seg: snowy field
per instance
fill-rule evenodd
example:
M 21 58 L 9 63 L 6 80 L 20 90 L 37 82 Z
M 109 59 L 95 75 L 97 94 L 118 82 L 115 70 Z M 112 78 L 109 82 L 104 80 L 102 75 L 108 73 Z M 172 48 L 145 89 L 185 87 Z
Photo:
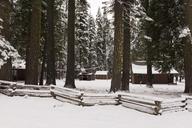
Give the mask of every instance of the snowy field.
M 134 128 L 188 128 L 191 126 L 192 118 L 192 113 L 188 112 L 182 112 L 167 114 L 160 116 L 155 116 L 147 114 L 119 106 L 104 106 L 84 107 L 72 105 L 67 103 L 63 103 L 58 101 L 51 98 L 33 98 L 25 96 L 26 97 L 8 97 L 0 94 L 0 103 L 1 101 L 0 110 L 0 128 L 65 128 L 63 127 L 70 128 L 129 128 L 127 127 Z M 155 85 L 153 89 L 148 88 L 144 85 L 131 85 L 131 92 L 139 94 L 161 97 L 174 97 L 183 92 L 184 88 L 184 83 L 180 83 L 177 85 Z M 84 81 L 78 81 L 77 79 L 76 84 L 77 88 L 80 90 L 98 93 L 108 93 L 110 86 L 110 80 Z M 64 86 L 64 80 L 57 80 L 57 86 Z
M 150 115 L 133 110 L 129 109 L 119 106 L 102 106 L 86 107 L 76 106 L 69 104 L 60 102 L 50 98 L 44 98 L 46 99 L 41 98 L 21 97 L 7 97 L 0 94 L 1 109 L 0 110 L 0 128 L 189 128 L 191 125 L 192 117 L 192 113 L 187 112 L 183 112 L 168 114 L 160 116 L 156 116 Z
M 171 85 L 157 84 L 152 87 L 154 88 L 147 88 L 146 85 L 142 84 L 130 84 L 130 92 L 133 93 L 146 95 L 160 97 L 176 97 L 181 95 L 184 91 L 184 82 L 180 83 L 176 84 L 178 85 Z M 98 93 L 109 93 L 110 88 L 111 80 L 105 80 L 87 81 L 82 81 L 76 80 L 76 86 L 78 90 L 89 92 Z M 57 86 L 64 86 L 65 81 L 63 80 L 57 80 Z

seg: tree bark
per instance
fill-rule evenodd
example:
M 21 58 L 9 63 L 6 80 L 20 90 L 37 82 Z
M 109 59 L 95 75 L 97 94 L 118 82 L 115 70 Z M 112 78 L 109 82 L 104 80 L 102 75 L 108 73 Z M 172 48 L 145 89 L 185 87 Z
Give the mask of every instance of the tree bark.
M 130 4 L 132 4 L 128 1 L 125 1 L 124 14 L 124 34 L 123 38 L 124 36 L 123 49 L 123 67 L 122 82 L 122 88 L 120 89 L 127 91 L 129 91 L 129 86 L 130 70 L 131 63 L 130 54 L 130 40 L 131 36 L 130 27 Z
M 192 55 L 191 57 L 192 53 L 192 39 L 191 32 L 189 36 L 188 34 L 188 36 L 184 38 L 184 64 L 185 80 L 185 91 L 183 92 L 188 93 L 192 93 Z M 192 0 L 186 0 L 185 3 L 186 7 L 185 8 L 185 22 L 186 24 L 189 28 L 192 33 L 192 16 L 191 18 L 192 10 Z
M 48 26 L 47 24 L 48 29 L 47 36 L 47 50 L 48 48 L 47 53 L 47 79 L 46 84 L 49 85 L 56 85 L 56 77 L 55 60 L 55 50 L 54 33 L 54 8 L 55 0 L 48 0 L 47 16 Z
M 151 57 L 150 59 L 151 53 L 149 52 L 147 54 L 147 85 L 148 87 L 152 87 L 153 85 L 153 79 L 152 70 L 152 66 Z M 147 49 L 149 51 L 150 50 L 149 46 Z
M 27 46 L 26 61 L 26 77 L 25 84 L 31 84 L 38 85 L 38 78 L 39 74 L 38 70 L 40 53 L 40 45 L 41 27 L 41 0 L 32 0 L 32 13 L 31 22 L 30 37 L 30 41 Z
M 114 44 L 115 42 L 114 47 L 114 53 L 112 75 L 111 87 L 110 91 L 113 92 L 115 92 L 121 89 L 121 79 L 122 63 L 122 54 L 123 50 L 122 49 L 123 41 L 122 37 L 123 39 L 123 10 L 121 4 L 120 5 L 119 0 L 115 0 L 114 10 L 115 12 L 115 21 L 114 23 L 115 27 Z
M 46 38 L 48 37 L 46 37 L 44 42 L 43 51 L 42 62 L 41 67 L 41 71 L 40 76 L 39 85 L 43 85 L 44 83 L 44 78 L 45 68 L 47 67 L 45 67 L 47 59 L 47 39 Z
M 152 67 L 152 51 L 151 53 L 152 49 L 152 45 L 151 47 L 152 43 L 152 39 L 151 41 L 147 39 L 145 40 L 146 44 L 146 56 L 147 72 L 147 83 L 146 83 L 148 87 L 152 87 L 153 86 L 153 82 Z M 142 2 L 148 16 L 149 16 L 149 0 L 143 0 Z M 145 29 L 145 33 L 148 37 L 150 35 L 149 30 L 148 30 L 150 26 L 150 24 L 147 20 L 145 26 L 146 31 Z
M 10 29 L 10 25 L 11 9 L 11 4 L 9 0 L 0 0 L 0 18 L 3 20 L 2 25 L 3 29 L 1 30 L 0 31 L 1 36 L 2 36 L 8 41 L 10 41 L 10 36 L 11 34 Z M 12 80 L 12 63 L 10 58 L 9 60 L 8 58 L 7 63 L 4 64 L 0 69 L 0 79 L 3 80 Z
M 67 67 L 66 80 L 65 87 L 70 88 L 75 88 L 75 0 L 69 0 L 68 3 L 68 46 L 67 63 Z

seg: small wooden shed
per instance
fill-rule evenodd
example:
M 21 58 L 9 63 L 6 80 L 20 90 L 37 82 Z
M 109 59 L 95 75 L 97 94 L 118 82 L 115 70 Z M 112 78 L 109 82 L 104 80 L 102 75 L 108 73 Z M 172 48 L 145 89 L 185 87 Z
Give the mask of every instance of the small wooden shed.
M 25 61 L 23 60 L 18 59 L 18 60 L 13 61 L 12 68 L 12 73 L 14 82 L 15 81 L 24 81 L 26 77 L 25 73 L 26 75 L 25 71 L 26 73 L 26 70 Z
M 174 76 L 178 75 L 178 72 L 174 69 L 173 69 L 168 73 L 162 73 L 157 70 L 156 70 L 154 66 L 152 66 L 153 82 L 153 84 L 173 84 L 174 82 Z M 147 67 L 146 65 L 142 65 L 132 64 L 132 73 L 131 80 L 133 84 L 146 84 L 147 82 Z
M 94 73 L 80 73 L 78 77 L 79 77 L 79 80 L 87 80 L 88 81 L 95 80 L 95 76 Z
M 7 62 L 2 65 L 0 65 L 0 80 L 5 80 L 9 81 L 12 80 L 12 69 L 11 71 L 12 67 L 11 60 L 10 58 Z
M 110 77 L 108 71 L 96 71 L 95 75 L 96 79 L 102 79 L 103 80 L 110 79 Z

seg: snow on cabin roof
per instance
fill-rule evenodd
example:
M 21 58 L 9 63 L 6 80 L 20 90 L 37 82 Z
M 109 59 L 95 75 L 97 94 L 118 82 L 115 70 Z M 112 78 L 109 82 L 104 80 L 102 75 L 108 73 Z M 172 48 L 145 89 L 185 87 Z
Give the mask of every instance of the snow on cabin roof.
M 18 59 L 14 60 L 12 65 L 14 69 L 25 69 L 26 67 L 25 61 L 21 59 Z
M 135 74 L 147 74 L 147 65 L 140 65 L 132 64 L 132 72 Z M 157 71 L 153 65 L 152 68 L 152 74 L 160 74 L 160 72 L 158 70 Z M 178 74 L 178 72 L 174 69 L 173 68 L 170 72 L 170 74 Z
M 95 75 L 108 75 L 108 71 L 96 71 Z

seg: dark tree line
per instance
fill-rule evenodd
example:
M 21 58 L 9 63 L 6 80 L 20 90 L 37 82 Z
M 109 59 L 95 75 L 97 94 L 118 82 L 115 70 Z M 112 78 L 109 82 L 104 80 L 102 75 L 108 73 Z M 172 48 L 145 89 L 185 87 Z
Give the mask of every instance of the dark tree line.
M 104 7 L 102 15 L 99 9 L 96 20 L 88 13 L 89 6 L 87 0 L 71 0 L 67 1 L 57 0 L 19 0 L 15 3 L 7 0 L 2 0 L 0 4 L 2 6 L 0 15 L 4 21 L 3 26 L 5 30 L 4 33 L 5 39 L 11 42 L 26 61 L 26 84 L 44 84 L 44 76 L 46 72 L 46 85 L 56 84 L 56 70 L 61 61 L 64 69 L 66 64 L 66 80 L 65 87 L 71 88 L 75 88 L 75 75 L 79 65 L 82 68 L 95 68 L 98 70 L 112 70 L 111 92 L 115 92 L 120 90 L 129 91 L 129 83 L 131 63 L 135 60 L 145 60 L 147 64 L 147 86 L 152 87 L 153 83 L 152 66 L 154 66 L 162 72 L 170 72 L 171 68 L 176 68 L 179 72 L 185 76 L 185 92 L 188 93 L 192 92 L 192 49 L 191 45 L 192 39 L 190 31 L 192 22 L 191 17 L 191 0 L 186 1 L 178 0 L 170 0 L 166 1 L 162 0 L 115 0 L 109 5 L 114 13 L 114 20 L 112 23 L 107 17 L 109 7 Z M 39 72 L 41 72 L 41 77 L 39 83 Z M 114 23 L 114 29 L 110 28 Z M 65 5 L 64 10 L 62 5 Z

